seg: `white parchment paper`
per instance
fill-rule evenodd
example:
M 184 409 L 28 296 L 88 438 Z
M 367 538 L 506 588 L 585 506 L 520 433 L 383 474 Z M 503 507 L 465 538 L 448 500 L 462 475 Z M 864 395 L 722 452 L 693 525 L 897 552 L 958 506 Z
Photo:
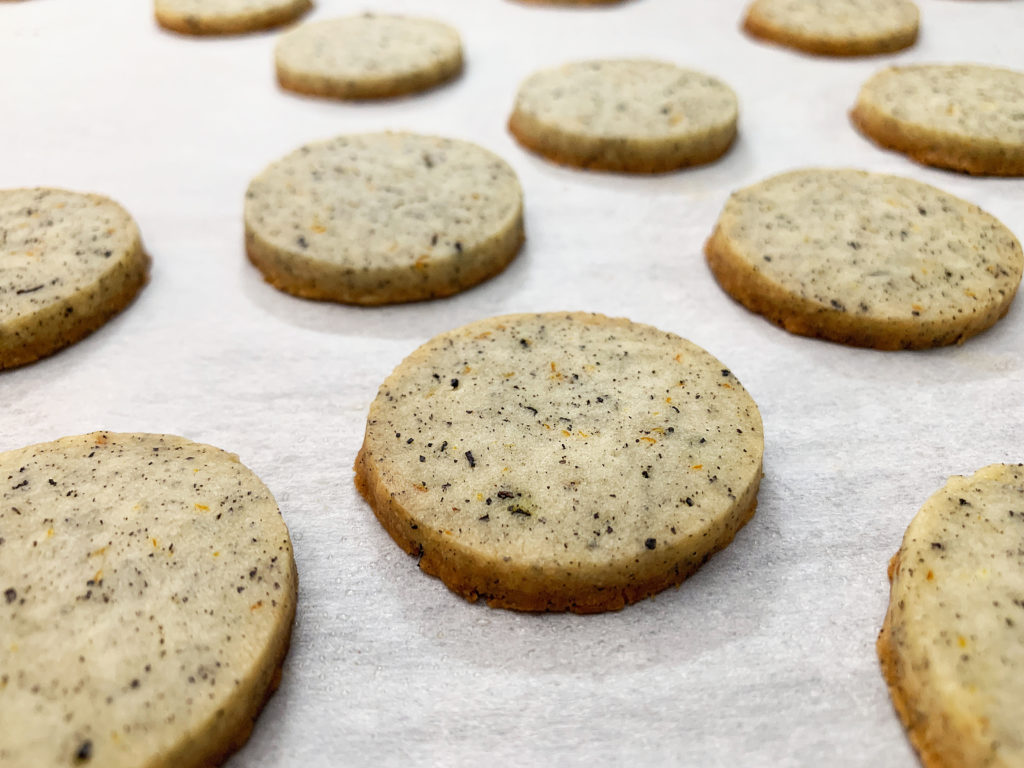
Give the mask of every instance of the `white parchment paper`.
M 236 452 L 274 491 L 293 536 L 301 583 L 299 612 L 282 684 L 231 768 L 354 765 L 682 765 L 705 766 L 916 765 L 879 673 L 873 644 L 887 603 L 886 566 L 915 510 L 949 477 L 998 461 L 1024 461 L 1024 310 L 1019 299 L 1003 322 L 961 347 L 917 353 L 880 353 L 790 336 L 740 307 L 718 290 L 700 251 L 729 192 L 778 172 L 806 165 L 848 166 L 909 176 L 978 203 L 1024 237 L 1024 179 L 973 178 L 926 168 L 873 146 L 852 129 L 846 115 L 863 80 L 889 62 L 972 61 L 1024 69 L 1024 2 L 921 0 L 922 36 L 916 47 L 897 55 L 851 60 L 818 59 L 750 40 L 738 30 L 743 0 L 634 0 L 603 9 L 555 9 L 503 0 L 320 0 L 312 19 L 368 10 L 429 14 L 461 29 L 468 65 L 460 80 L 422 96 L 359 106 L 282 93 L 273 81 L 273 33 L 210 40 L 178 36 L 156 28 L 147 0 L 27 0 L 0 4 L 0 187 L 49 185 L 110 194 L 136 216 L 153 261 L 152 281 L 128 310 L 82 343 L 31 366 L 0 374 L 0 450 L 98 429 L 177 433 Z M 765 475 L 756 516 L 728 547 L 681 587 L 616 613 L 587 617 L 500 612 L 456 598 L 393 544 L 353 488 L 351 468 L 377 386 L 403 357 L 435 333 L 496 313 L 565 309 L 596 311 L 649 323 L 692 339 L 728 364 L 760 405 L 766 432 Z M 448 300 L 374 310 L 305 302 L 269 288 L 244 258 L 242 213 L 244 187 L 266 164 L 307 141 L 344 132 L 406 129 L 473 140 L 508 159 L 525 188 L 527 245 L 505 274 Z M 557 167 L 520 149 L 504 129 L 518 83 L 533 70 L 580 57 L 655 56 L 718 75 L 739 93 L 741 138 L 724 159 L 704 168 L 647 178 L 583 172 Z

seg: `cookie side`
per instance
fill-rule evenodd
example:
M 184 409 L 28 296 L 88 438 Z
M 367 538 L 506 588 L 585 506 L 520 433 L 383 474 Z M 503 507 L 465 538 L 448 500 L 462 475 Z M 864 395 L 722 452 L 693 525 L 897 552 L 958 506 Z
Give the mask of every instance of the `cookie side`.
M 900 120 L 888 114 L 873 103 L 862 93 L 850 114 L 851 122 L 860 133 L 880 146 L 906 155 L 920 164 L 962 172 L 973 175 L 1009 177 L 1024 176 L 1024 148 L 1008 146 L 980 139 L 964 140 L 958 137 L 931 130 L 926 127 Z
M 223 10 L 202 8 L 195 3 L 183 3 L 172 0 L 155 0 L 154 15 L 161 27 L 181 34 L 192 35 L 232 35 L 260 31 L 277 27 L 295 20 L 313 7 L 312 0 L 279 0 L 249 10 L 243 2 L 235 9 L 228 2 Z
M 406 553 L 418 557 L 418 565 L 423 572 L 438 578 L 452 591 L 471 602 L 482 598 L 491 607 L 533 612 L 570 612 L 584 614 L 618 610 L 671 587 L 679 586 L 714 554 L 727 546 L 756 511 L 759 480 L 748 489 L 708 550 L 693 558 L 682 558 L 669 568 L 657 567 L 630 573 L 627 584 L 619 583 L 628 580 L 624 574 L 608 574 L 583 576 L 564 571 L 524 575 L 523 570 L 479 558 L 444 533 L 418 526 L 394 496 L 376 468 L 365 441 L 354 464 L 356 487 L 389 535 Z
M 733 143 L 737 134 L 735 122 L 707 131 L 684 142 L 666 142 L 633 138 L 624 138 L 614 141 L 563 134 L 531 116 L 515 111 L 509 118 L 508 129 L 521 145 L 561 165 L 599 171 L 657 174 L 709 163 L 723 156 Z
M 266 281 L 278 289 L 301 298 L 366 306 L 377 306 L 447 297 L 465 290 L 501 273 L 515 257 L 525 240 L 521 207 L 511 225 L 499 231 L 471 251 L 464 251 L 467 260 L 462 265 L 452 262 L 429 267 L 425 265 L 401 275 L 387 268 L 345 273 L 312 259 L 297 258 L 294 252 L 280 249 L 262 239 L 250 226 L 246 225 L 246 253 L 251 263 L 259 269 Z
M 905 665 L 897 653 L 898 642 L 893 637 L 901 631 L 894 623 L 892 604 L 888 609 L 876 642 L 876 649 L 883 677 L 886 683 L 894 709 L 905 727 L 907 735 L 925 768 L 953 768 L 964 765 L 958 739 L 950 738 L 948 724 L 937 717 L 931 717 L 914 706 L 917 692 L 912 684 L 908 683 Z M 899 567 L 899 552 L 892 559 L 889 566 L 890 582 L 893 574 Z
M 560 164 L 589 169 L 633 173 L 659 173 L 707 163 L 721 157 L 732 144 L 737 133 L 738 105 L 735 93 L 719 79 L 659 60 L 585 60 L 534 73 L 520 85 L 508 124 L 509 131 L 522 146 Z
M 893 319 L 881 320 L 863 317 L 794 295 L 766 277 L 738 255 L 719 225 L 705 244 L 705 256 L 712 273 L 723 290 L 742 305 L 791 333 L 856 346 L 882 350 L 923 349 L 960 343 L 992 326 L 1008 312 L 1016 292 L 1009 293 L 1002 304 L 992 306 L 963 325 L 951 316 L 948 322 L 920 323 L 910 319 Z

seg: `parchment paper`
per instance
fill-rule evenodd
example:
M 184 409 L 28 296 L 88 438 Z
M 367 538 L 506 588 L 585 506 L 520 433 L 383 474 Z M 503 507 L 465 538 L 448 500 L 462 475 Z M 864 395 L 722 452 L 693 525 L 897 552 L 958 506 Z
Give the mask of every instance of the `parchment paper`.
M 359 106 L 282 93 L 273 81 L 273 33 L 205 40 L 158 30 L 147 0 L 28 0 L 0 6 L 0 186 L 57 186 L 111 195 L 136 216 L 153 261 L 152 281 L 128 310 L 86 340 L 47 360 L 0 375 L 0 450 L 98 429 L 177 433 L 236 452 L 273 489 L 293 537 L 300 577 L 300 607 L 282 683 L 230 768 L 354 765 L 680 765 L 709 766 L 916 765 L 879 673 L 873 644 L 887 603 L 886 566 L 914 512 L 949 477 L 994 462 L 1024 460 L 1024 305 L 965 346 L 918 353 L 880 353 L 791 336 L 738 306 L 719 290 L 700 251 L 729 192 L 778 172 L 807 165 L 842 165 L 907 175 L 978 203 L 1024 237 L 1024 180 L 969 177 L 926 168 L 871 144 L 852 129 L 846 115 L 863 80 L 889 62 L 974 61 L 1023 69 L 1024 2 L 921 0 L 922 40 L 902 54 L 854 60 L 815 58 L 750 40 L 739 31 L 741 0 L 634 0 L 603 9 L 556 9 L 504 0 L 320 0 L 312 19 L 370 10 L 429 14 L 461 29 L 468 65 L 460 80 L 422 96 Z M 524 615 L 470 604 L 451 594 L 392 543 L 353 488 L 351 468 L 377 386 L 407 353 L 438 332 L 496 313 L 567 309 L 596 311 L 649 323 L 692 339 L 728 364 L 760 405 L 766 432 L 765 473 L 757 514 L 731 545 L 680 587 L 617 613 L 596 616 Z M 266 164 L 307 141 L 344 132 L 407 129 L 473 140 L 508 159 L 525 188 L 527 245 L 505 274 L 448 300 L 374 310 L 300 301 L 266 285 L 244 257 L 241 211 L 245 186 Z M 741 99 L 740 139 L 724 160 L 703 168 L 647 178 L 564 170 L 520 149 L 504 129 L 516 87 L 533 70 L 583 57 L 650 56 L 713 73 L 730 83 Z

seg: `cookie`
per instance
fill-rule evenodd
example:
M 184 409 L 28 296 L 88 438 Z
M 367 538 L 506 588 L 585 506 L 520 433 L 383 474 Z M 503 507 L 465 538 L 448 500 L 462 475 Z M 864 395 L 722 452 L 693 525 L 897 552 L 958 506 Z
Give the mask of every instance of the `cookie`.
M 313 7 L 311 0 L 154 0 L 155 17 L 162 27 L 179 33 L 197 35 L 230 35 L 263 30 L 291 22 Z
M 28 189 L 0 190 L 0 370 L 23 365 L 51 354 L 85 337 L 127 306 L 147 280 L 149 260 L 142 247 L 139 231 L 131 216 L 118 204 L 103 196 L 52 189 Z
M 813 169 L 785 173 L 732 194 L 705 249 L 707 262 L 722 288 L 740 303 L 793 333 L 852 345 L 891 350 L 924 348 L 959 343 L 991 326 L 1007 312 L 1017 290 L 1024 266 L 1020 243 L 998 220 L 971 204 L 928 185 L 908 179 L 853 170 Z
M 811 53 L 835 56 L 853 56 L 877 54 L 901 50 L 912 45 L 917 40 L 919 20 L 918 7 L 909 0 L 754 0 L 747 10 L 743 25 L 745 31 L 756 37 Z
M 852 122 L 863 134 L 883 147 L 904 153 L 920 163 L 979 175 L 1024 176 L 1024 73 L 973 64 L 919 65 L 886 68 L 872 77 L 863 85 L 851 114 Z
M 508 129 L 523 146 L 556 162 L 581 168 L 640 173 L 656 173 L 709 162 L 724 154 L 736 136 L 738 109 L 735 93 L 718 79 L 664 62 L 641 60 L 580 61 L 534 74 L 520 86 Z
M 516 174 L 501 158 L 469 142 L 403 133 L 382 133 L 344 136 L 305 146 L 272 164 L 249 184 L 245 202 L 246 245 L 249 258 L 275 287 L 301 297 L 366 305 L 412 301 L 452 295 L 500 272 L 516 254 L 523 240 L 522 193 Z
M 344 99 L 362 99 L 392 97 L 424 90 L 453 78 L 462 69 L 462 48 L 458 33 L 447 25 L 427 19 L 368 14 L 305 24 L 282 35 L 276 47 L 275 58 L 277 77 L 282 87 L 300 93 Z
M 248 739 L 255 717 L 278 682 L 289 639 L 296 601 L 296 574 L 287 530 L 269 490 L 231 454 L 172 435 L 97 433 L 66 438 L 0 454 L 0 723 L 0 764 L 7 766 L 173 766 L 180 768 L 217 765 Z
M 876 646 L 895 708 L 926 768 L 973 768 L 1024 765 L 1024 688 L 1020 682 L 1024 673 L 1024 465 L 991 465 L 968 477 L 954 476 L 923 505 L 908 528 L 901 547 L 889 566 L 891 585 L 890 605 Z
M 369 412 L 364 442 L 355 464 L 356 484 L 383 526 L 404 551 L 419 557 L 419 567 L 468 600 L 484 599 L 494 608 L 587 613 L 615 610 L 679 583 L 728 543 L 754 513 L 763 453 L 762 425 L 757 406 L 726 366 L 701 348 L 673 334 L 625 320 L 578 312 L 489 318 L 437 336 L 410 355 L 384 382 Z

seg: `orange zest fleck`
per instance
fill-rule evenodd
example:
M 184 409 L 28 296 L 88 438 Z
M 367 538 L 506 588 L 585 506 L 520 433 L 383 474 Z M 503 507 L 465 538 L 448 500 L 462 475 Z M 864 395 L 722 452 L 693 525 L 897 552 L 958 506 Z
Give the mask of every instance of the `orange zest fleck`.
M 699 470 L 703 468 L 703 464 L 696 464 L 691 466 L 691 469 L 695 470 Z
M 568 431 L 564 429 L 562 429 L 561 432 L 564 436 L 568 437 L 572 434 Z
M 656 444 L 657 440 L 653 438 L 644 436 L 646 437 L 641 437 L 640 440 L 647 442 L 651 444 Z
M 932 570 L 929 570 L 926 575 L 926 580 L 930 581 L 934 580 L 934 574 Z
M 250 611 L 254 611 L 259 609 L 263 606 L 263 602 L 264 601 L 260 600 L 250 606 Z
M 427 492 L 428 489 L 424 482 L 423 484 L 418 484 L 413 486 L 414 489 L 420 492 Z
M 197 503 L 194 504 L 195 508 L 204 511 L 209 511 L 209 506 L 203 504 Z

